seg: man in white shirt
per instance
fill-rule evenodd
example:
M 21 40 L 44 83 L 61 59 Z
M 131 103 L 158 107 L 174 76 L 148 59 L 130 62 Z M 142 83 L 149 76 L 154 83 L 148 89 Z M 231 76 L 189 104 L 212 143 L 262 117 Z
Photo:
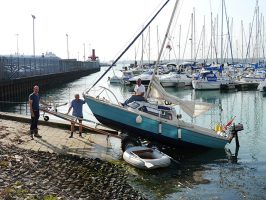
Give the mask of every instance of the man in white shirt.
M 137 83 L 134 89 L 134 94 L 132 94 L 132 96 L 124 102 L 125 103 L 121 105 L 126 105 L 134 101 L 145 101 L 144 95 L 145 93 L 145 86 L 141 84 L 141 79 L 139 78 L 136 83 Z

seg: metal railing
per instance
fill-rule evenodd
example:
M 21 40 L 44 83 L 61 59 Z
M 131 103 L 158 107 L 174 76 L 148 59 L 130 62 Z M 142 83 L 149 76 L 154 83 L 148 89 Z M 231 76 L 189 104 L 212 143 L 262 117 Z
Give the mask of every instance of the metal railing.
M 15 56 L 0 56 L 0 80 L 10 80 L 14 79 L 34 76 L 39 75 L 44 75 L 51 74 L 68 72 L 73 71 L 77 71 L 100 68 L 99 61 L 88 61 L 82 62 L 75 59 L 61 59 L 57 57 L 49 57 L 41 56 L 37 57 Z

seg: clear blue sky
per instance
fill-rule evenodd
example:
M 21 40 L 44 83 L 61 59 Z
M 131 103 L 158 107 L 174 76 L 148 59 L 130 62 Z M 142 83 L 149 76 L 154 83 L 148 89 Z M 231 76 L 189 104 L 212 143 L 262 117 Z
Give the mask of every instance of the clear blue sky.
M 1 2 L 0 22 L 1 26 L 0 39 L 0 55 L 9 55 L 17 52 L 17 38 L 18 40 L 19 54 L 32 55 L 33 51 L 32 37 L 33 33 L 33 20 L 31 14 L 36 15 L 35 24 L 35 46 L 37 55 L 50 51 L 62 58 L 67 58 L 66 37 L 67 33 L 69 36 L 69 50 L 71 58 L 78 58 L 83 61 L 84 47 L 85 43 L 86 57 L 89 55 L 89 50 L 94 48 L 100 59 L 108 61 L 114 59 L 136 34 L 150 17 L 165 0 L 44 0 L 7 0 Z M 188 30 L 191 14 L 195 7 L 196 17 L 196 38 L 199 38 L 203 24 L 204 14 L 206 17 L 206 38 L 209 42 L 210 22 L 210 14 L 212 10 L 214 18 L 219 14 L 219 24 L 221 17 L 221 0 L 180 0 L 178 11 L 178 18 L 173 25 L 172 38 L 174 46 L 178 44 L 179 24 L 181 24 L 181 48 L 183 49 L 185 45 L 185 40 Z M 256 0 L 225 0 L 228 14 L 233 20 L 233 43 L 238 38 L 240 44 L 241 29 L 240 22 L 243 21 L 247 38 L 248 32 L 248 27 L 252 20 L 256 3 Z M 158 26 L 159 37 L 162 41 L 175 1 L 171 0 L 165 9 L 151 26 L 151 57 L 156 60 L 157 50 L 157 28 Z M 136 58 L 140 59 L 140 41 L 122 58 L 125 59 L 134 59 L 135 52 L 139 53 Z M 266 13 L 266 0 L 259 0 L 260 13 Z M 191 56 L 188 49 L 184 55 L 187 57 Z M 143 36 L 147 39 L 147 33 Z M 177 53 L 176 47 L 173 47 Z M 187 49 L 190 48 L 188 44 Z

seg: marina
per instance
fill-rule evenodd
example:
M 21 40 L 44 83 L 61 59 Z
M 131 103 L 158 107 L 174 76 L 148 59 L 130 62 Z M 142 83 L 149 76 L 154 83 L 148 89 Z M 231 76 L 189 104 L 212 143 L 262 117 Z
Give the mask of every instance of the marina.
M 227 122 L 232 118 L 231 112 L 236 115 L 236 120 L 244 124 L 245 129 L 239 135 L 240 149 L 236 152 L 235 143 L 226 145 L 224 149 L 199 152 L 175 152 L 170 155 L 180 162 L 179 166 L 172 162 L 168 168 L 147 172 L 138 171 L 129 167 L 128 170 L 137 175 L 134 179 L 134 185 L 151 199 L 163 199 L 192 198 L 203 197 L 212 198 L 213 194 L 208 193 L 209 188 L 213 188 L 216 197 L 221 199 L 230 198 L 235 199 L 250 198 L 264 198 L 265 194 L 265 152 L 265 147 L 264 142 L 266 138 L 264 134 L 265 127 L 266 97 L 263 93 L 255 90 L 247 91 L 237 91 L 223 92 L 219 90 L 211 91 L 198 91 L 191 88 L 187 89 L 172 88 L 168 88 L 167 91 L 184 99 L 193 99 L 218 104 L 215 109 L 198 118 L 190 118 L 180 111 L 184 118 L 191 121 L 196 124 L 214 129 L 216 123 L 220 121 Z M 54 97 L 59 101 L 65 103 L 69 103 L 75 93 L 81 93 L 92 84 L 94 80 L 106 71 L 106 67 L 102 67 L 100 72 L 95 73 L 64 85 L 55 88 L 44 93 L 40 92 L 43 98 Z M 130 96 L 129 92 L 132 86 L 128 86 L 109 84 L 107 76 L 100 83 L 117 92 L 120 101 L 122 101 Z M 28 114 L 26 103 L 14 105 L 6 104 L 1 104 L 1 110 L 14 113 Z M 96 120 L 92 115 L 90 109 L 86 106 L 84 109 L 84 119 Z M 68 104 L 58 108 L 58 111 L 65 113 L 68 108 Z M 118 154 L 114 158 L 123 163 L 122 154 Z M 50 120 L 59 119 L 50 115 Z M 120 141 L 115 144 L 120 150 Z M 218 115 L 221 112 L 218 105 L 222 106 L 222 114 Z M 119 74 L 119 65 L 116 73 Z M 161 182 L 165 182 L 162 188 Z M 230 187 L 233 183 L 234 187 Z
M 83 1 L 78 4 L 71 1 L 66 4 L 60 15 L 51 8 L 41 7 L 33 2 L 36 14 L 31 14 L 32 24 L 32 55 L 29 51 L 28 38 L 27 25 L 22 19 L 24 14 L 17 10 L 18 19 L 16 23 L 21 23 L 24 27 L 20 34 L 16 33 L 16 51 L 12 50 L 10 38 L 3 34 L 0 38 L 0 95 L 0 199 L 138 199 L 165 200 L 188 199 L 266 199 L 266 135 L 266 84 L 265 27 L 264 18 L 265 2 L 241 2 L 212 1 L 208 4 L 192 0 L 163 1 L 155 8 L 151 5 L 153 1 L 141 2 L 138 12 L 139 19 L 135 19 L 136 13 L 130 14 L 137 2 L 120 2 L 119 16 L 112 8 L 114 3 L 106 2 L 104 7 L 95 2 L 89 6 Z M 61 58 L 46 49 L 55 49 L 62 55 L 62 46 L 66 55 Z M 239 3 L 244 10 L 248 8 L 245 15 L 239 15 Z M 55 22 L 57 28 L 52 35 L 47 34 Z M 133 37 L 125 43 L 125 35 L 129 36 L 134 32 Z M 10 10 L 12 4 L 6 3 L 6 10 Z M 45 17 L 39 11 L 50 11 Z M 63 45 L 61 35 L 65 36 L 65 45 Z M 54 7 L 58 11 L 59 5 L 54 2 Z M 114 52 L 118 46 L 122 47 L 119 52 Z M 22 11 L 25 5 L 18 2 Z M 109 16 L 107 20 L 102 21 L 103 16 Z M 235 25 L 242 29 L 236 31 Z M 38 33 L 35 39 L 35 27 Z

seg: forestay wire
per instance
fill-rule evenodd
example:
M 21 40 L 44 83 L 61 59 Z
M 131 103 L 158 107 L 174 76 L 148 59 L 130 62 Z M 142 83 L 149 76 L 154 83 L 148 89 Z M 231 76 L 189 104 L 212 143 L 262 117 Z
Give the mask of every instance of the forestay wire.
M 103 78 L 106 74 L 117 62 L 127 51 L 135 42 L 146 29 L 157 16 L 161 11 L 167 4 L 170 0 L 167 0 L 163 5 L 150 20 L 138 34 L 132 41 L 125 49 L 116 59 L 111 65 L 102 75 L 93 85 L 88 91 L 89 91 Z

